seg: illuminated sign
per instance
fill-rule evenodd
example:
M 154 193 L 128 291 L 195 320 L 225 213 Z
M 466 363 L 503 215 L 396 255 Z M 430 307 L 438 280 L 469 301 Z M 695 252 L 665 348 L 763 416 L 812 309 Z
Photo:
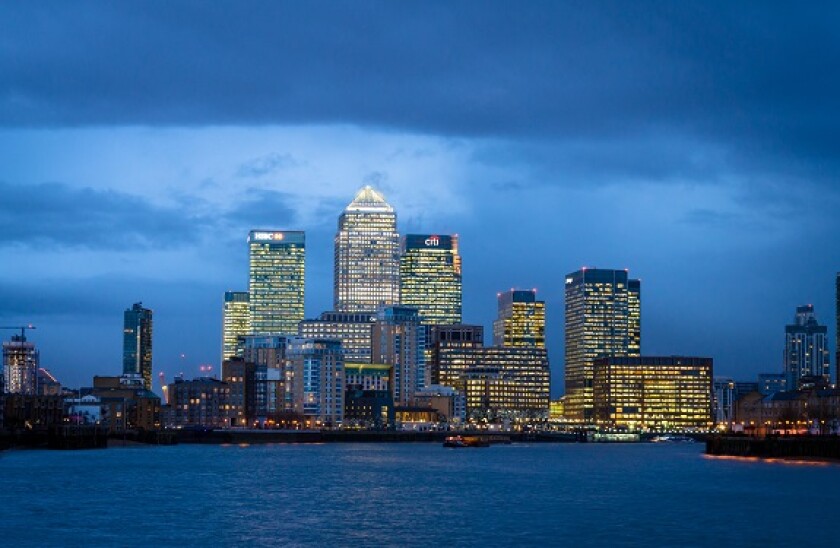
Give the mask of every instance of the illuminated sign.
M 253 241 L 282 241 L 284 238 L 284 234 L 281 232 L 253 232 Z
M 439 246 L 440 242 L 439 236 L 433 235 L 423 241 L 427 247 L 428 246 L 435 247 Z
M 573 279 L 571 277 L 567 277 L 565 280 L 566 285 L 573 283 Z
M 457 241 L 456 237 L 449 235 L 421 234 L 409 234 L 405 236 L 405 245 L 406 249 L 417 249 L 440 250 L 444 251 L 451 250 L 457 246 Z

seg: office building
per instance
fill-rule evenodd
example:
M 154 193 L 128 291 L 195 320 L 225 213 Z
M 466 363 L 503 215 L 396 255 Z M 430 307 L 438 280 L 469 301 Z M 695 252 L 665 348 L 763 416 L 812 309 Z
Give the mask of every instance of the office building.
M 511 290 L 498 294 L 498 315 L 494 323 L 494 346 L 517 347 L 530 347 L 545 348 L 545 302 L 536 299 L 536 290 Z
M 294 337 L 289 340 L 286 352 L 285 387 L 285 406 L 302 416 L 308 427 L 337 427 L 342 424 L 344 413 L 345 372 L 341 342 L 337 340 Z
M 283 334 L 292 335 L 297 333 L 297 325 L 304 317 L 305 240 L 305 234 L 301 231 L 252 230 L 248 235 L 249 253 L 249 300 L 251 316 L 251 332 L 255 334 Z
M 237 342 L 238 337 L 247 335 L 251 333 L 251 318 L 249 296 L 249 292 L 226 291 L 224 296 L 223 315 L 223 337 L 222 362 L 236 356 Z
M 461 322 L 462 304 L 461 258 L 458 252 L 458 235 L 409 234 L 402 239 L 400 265 L 400 304 L 417 308 L 424 324 L 429 325 L 440 325 L 457 324 Z
M 145 308 L 138 302 L 124 312 L 123 363 L 123 375 L 140 375 L 143 380 L 145 390 L 151 390 L 152 384 L 152 369 L 153 313 L 151 309 Z
M 594 420 L 593 402 L 593 360 L 604 357 L 638 356 L 641 348 L 641 314 L 640 281 L 629 279 L 627 270 L 585 268 L 565 276 L 565 409 L 567 417 L 572 421 L 590 423 Z
M 818 323 L 814 313 L 814 308 L 811 304 L 797 307 L 794 323 L 785 327 L 785 342 L 784 369 L 787 390 L 795 390 L 799 388 L 804 377 L 821 377 L 827 382 L 831 381 L 830 370 L 830 357 L 827 338 L 827 327 Z
M 3 341 L 3 354 L 4 392 L 10 394 L 21 394 L 31 396 L 38 395 L 38 388 L 37 384 L 39 365 L 39 353 L 33 342 L 27 341 L 26 336 L 22 335 L 13 335 L 9 341 Z
M 428 345 L 430 349 L 430 361 L 427 365 L 430 375 L 430 384 L 448 386 L 464 391 L 463 383 L 463 373 L 470 367 L 477 365 L 478 355 L 474 350 L 484 348 L 484 326 L 457 324 L 459 325 L 432 326 L 430 338 Z
M 426 376 L 425 360 L 426 332 L 416 308 L 400 306 L 388 306 L 381 309 L 378 313 L 374 331 L 372 350 L 374 362 L 392 365 L 394 369 L 393 392 L 394 401 L 397 406 L 413 405 L 415 392 L 430 383 Z
M 330 311 L 322 313 L 318 319 L 305 320 L 300 323 L 298 329 L 299 336 L 307 338 L 337 339 L 341 341 L 346 362 L 371 363 L 373 326 L 376 321 L 376 314 L 372 312 L 343 313 Z
M 395 211 L 385 200 L 382 195 L 368 185 L 361 189 L 339 217 L 338 231 L 335 237 L 334 298 L 335 310 L 339 312 L 373 312 L 381 307 L 399 303 L 400 277 L 399 236 L 397 232 Z
M 690 430 L 707 430 L 712 427 L 713 360 L 709 358 L 672 356 L 668 357 L 603 357 L 594 360 L 594 412 L 595 422 L 599 427 L 633 431 L 672 432 Z
M 533 347 L 487 347 L 468 351 L 473 354 L 475 365 L 470 366 L 462 373 L 465 390 L 467 414 L 469 419 L 474 422 L 486 421 L 493 422 L 508 420 L 515 422 L 527 422 L 533 420 L 544 420 L 548 418 L 550 393 L 550 373 L 548 356 L 545 348 Z

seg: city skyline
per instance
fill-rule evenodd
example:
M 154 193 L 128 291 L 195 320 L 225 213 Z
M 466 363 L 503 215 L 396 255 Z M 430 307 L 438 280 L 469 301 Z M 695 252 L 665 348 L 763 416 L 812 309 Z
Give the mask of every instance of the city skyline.
M 827 71 L 840 57 L 831 19 L 820 10 L 766 6 L 759 13 L 739 5 L 715 3 L 664 9 L 593 2 L 584 5 L 534 4 L 513 11 L 492 3 L 480 8 L 455 2 L 431 18 L 383 4 L 335 6 L 322 15 L 307 5 L 267 6 L 261 14 L 203 12 L 199 19 L 186 4 L 140 15 L 136 6 L 56 5 L 48 18 L 39 7 L 11 3 L 0 7 L 10 24 L 0 56 L 0 264 L 0 312 L 3 325 L 38 325 L 29 338 L 39 347 L 42 364 L 69 386 L 83 384 L 94 374 L 120 371 L 119 325 L 124 307 L 141 300 L 155 310 L 155 372 L 192 374 L 203 363 L 219 364 L 222 292 L 247 290 L 247 256 L 242 244 L 249 230 L 264 227 L 307 232 L 306 319 L 332 309 L 333 247 L 336 217 L 362 185 L 380 188 L 399 215 L 399 234 L 458 234 L 463 268 L 463 322 L 491 329 L 498 291 L 535 287 L 546 306 L 546 338 L 555 390 L 563 384 L 563 275 L 583 266 L 630 270 L 644 281 L 644 355 L 690 354 L 714 357 L 716 372 L 739 380 L 780 369 L 785 326 L 794 307 L 813 304 L 828 332 L 832 356 L 837 351 L 834 276 L 840 268 L 837 168 L 837 77 Z M 195 34 L 172 21 L 194 20 Z

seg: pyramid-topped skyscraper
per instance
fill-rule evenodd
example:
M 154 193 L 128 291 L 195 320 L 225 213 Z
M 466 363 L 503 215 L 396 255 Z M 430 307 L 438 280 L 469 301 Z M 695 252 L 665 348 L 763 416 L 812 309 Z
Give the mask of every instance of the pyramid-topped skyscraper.
M 369 186 L 364 186 L 339 217 L 338 230 L 335 239 L 334 306 L 337 312 L 375 312 L 380 306 L 399 303 L 400 272 L 399 267 L 399 235 L 396 228 L 396 213 L 381 194 Z

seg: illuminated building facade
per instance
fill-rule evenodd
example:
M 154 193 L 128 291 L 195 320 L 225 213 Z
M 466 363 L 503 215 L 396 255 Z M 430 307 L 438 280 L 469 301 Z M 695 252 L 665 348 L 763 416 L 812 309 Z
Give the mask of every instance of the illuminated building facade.
M 223 319 L 223 337 L 222 362 L 236 356 L 237 342 L 238 337 L 247 335 L 251 333 L 251 321 L 249 297 L 249 292 L 241 292 L 227 291 L 224 296 Z
M 298 337 L 289 338 L 286 354 L 285 383 L 285 406 L 303 417 L 309 427 L 327 426 L 336 427 L 342 423 L 344 415 L 345 372 L 341 341 L 326 339 L 309 339 Z
M 531 347 L 488 347 L 481 349 L 472 350 L 476 357 L 477 365 L 469 368 L 463 374 L 465 388 L 467 413 L 470 420 L 475 421 L 483 420 L 496 421 L 503 419 L 522 421 L 530 419 L 543 420 L 548 418 L 550 393 L 550 373 L 548 356 L 545 348 Z
M 671 432 L 689 430 L 707 430 L 712 427 L 713 363 L 712 358 L 692 357 L 645 357 L 605 357 L 594 360 L 594 409 L 595 423 L 600 427 L 636 431 Z
M 458 324 L 460 325 L 432 326 L 429 344 L 431 358 L 427 367 L 430 373 L 430 383 L 434 385 L 442 385 L 464 390 L 463 381 L 463 373 L 468 368 L 477 365 L 478 354 L 474 350 L 483 348 L 484 336 L 484 326 Z
M 255 400 L 255 364 L 237 357 L 233 357 L 222 362 L 222 381 L 228 385 L 229 389 L 228 403 L 229 407 L 230 426 L 239 427 L 250 426 L 254 416 Z
M 33 342 L 27 341 L 24 335 L 13 335 L 9 341 L 4 341 L 2 346 L 3 350 L 3 363 L 4 385 L 3 392 L 11 394 L 20 394 L 32 396 L 39 394 L 38 387 L 39 353 Z
M 305 240 L 304 231 L 294 231 L 252 230 L 248 235 L 250 272 L 249 281 L 249 292 L 251 320 L 251 332 L 255 334 L 285 334 L 292 335 L 296 333 L 298 324 L 304 317 Z
M 785 327 L 785 342 L 784 369 L 787 390 L 797 390 L 801 385 L 801 380 L 805 377 L 819 377 L 830 383 L 830 356 L 827 338 L 827 326 L 820 325 L 816 319 L 813 305 L 797 306 L 794 324 Z
M 372 312 L 384 306 L 400 303 L 400 277 L 399 236 L 397 232 L 395 211 L 385 200 L 382 195 L 369 186 L 364 186 L 339 217 L 338 231 L 335 237 L 334 298 L 335 310 L 339 312 Z
M 394 367 L 393 394 L 395 405 L 413 405 L 415 392 L 428 384 L 425 365 L 426 328 L 422 324 L 417 308 L 398 306 L 389 306 L 381 309 L 378 313 L 374 331 L 372 350 L 374 362 L 392 365 Z
M 298 333 L 300 337 L 311 338 L 336 339 L 341 340 L 346 362 L 371 363 L 373 327 L 376 320 L 376 314 L 358 312 L 354 313 L 324 312 L 316 319 L 305 320 L 299 323 Z
M 409 234 L 404 237 L 401 244 L 400 273 L 400 304 L 417 308 L 424 324 L 432 325 L 460 324 L 462 315 L 462 293 L 461 260 L 458 251 L 458 235 L 426 235 Z
M 129 309 L 125 310 L 124 315 L 123 360 L 123 375 L 133 374 L 142 376 L 144 389 L 151 390 L 152 382 L 152 367 L 153 313 L 151 309 L 144 308 L 141 303 L 136 303 Z
M 247 416 L 250 424 L 254 424 L 258 426 L 273 425 L 279 423 L 282 415 L 286 409 L 284 380 L 286 352 L 290 336 L 276 335 L 250 335 L 239 338 L 237 353 L 241 355 L 245 362 L 253 364 L 253 382 L 248 398 Z M 234 386 L 230 390 L 234 395 Z
M 640 281 L 629 279 L 627 270 L 593 269 L 585 268 L 565 276 L 565 409 L 567 417 L 573 421 L 590 423 L 594 420 L 593 401 L 593 361 L 602 357 L 638 356 L 641 345 L 641 314 Z
M 536 290 L 511 290 L 498 294 L 498 316 L 494 323 L 494 346 L 517 347 L 545 347 L 545 302 L 536 300 Z

